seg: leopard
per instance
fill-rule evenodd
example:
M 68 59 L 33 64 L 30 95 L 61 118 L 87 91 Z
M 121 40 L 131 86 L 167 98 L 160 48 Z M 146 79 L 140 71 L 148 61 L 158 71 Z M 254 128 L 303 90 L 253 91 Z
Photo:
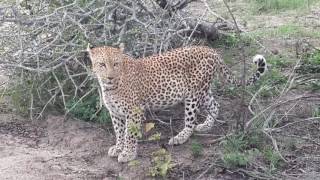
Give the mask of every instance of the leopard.
M 118 162 L 127 162 L 133 160 L 137 157 L 138 142 L 142 124 L 145 119 L 145 111 L 150 110 L 159 110 L 171 107 L 179 103 L 184 105 L 184 128 L 176 135 L 171 137 L 168 144 L 173 146 L 185 143 L 195 130 L 202 132 L 212 128 L 214 123 L 217 119 L 219 108 L 219 104 L 215 99 L 211 89 L 212 81 L 219 77 L 222 81 L 239 86 L 243 85 L 243 81 L 237 79 L 228 66 L 224 62 L 221 54 L 219 50 L 205 46 L 198 46 L 189 46 L 173 49 L 161 54 L 156 54 L 140 58 L 135 58 L 125 53 L 124 48 L 105 46 L 94 47 L 88 46 L 87 50 L 91 63 L 91 71 L 93 75 L 97 80 L 101 91 L 103 102 L 110 114 L 115 134 L 116 143 L 108 149 L 108 156 L 113 157 L 117 157 Z M 256 69 L 252 75 L 245 81 L 245 85 L 253 85 L 267 70 L 267 62 L 263 55 L 257 54 L 253 58 Z M 207 115 L 203 123 L 197 124 L 197 115 L 205 111 Z

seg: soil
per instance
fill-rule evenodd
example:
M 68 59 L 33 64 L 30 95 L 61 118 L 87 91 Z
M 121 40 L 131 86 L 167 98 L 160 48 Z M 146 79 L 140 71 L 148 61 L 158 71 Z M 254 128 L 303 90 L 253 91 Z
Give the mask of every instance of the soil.
M 114 171 L 120 171 L 121 167 L 117 164 L 115 160 L 106 157 L 102 155 L 106 150 L 110 142 L 105 141 L 108 138 L 103 138 L 106 133 L 85 123 L 64 123 L 63 118 L 55 117 L 49 117 L 47 121 L 38 123 L 23 120 L 11 115 L 2 115 L 1 119 L 6 118 L 7 122 L 1 121 L 0 128 L 0 173 L 1 179 L 91 179 L 101 179 L 115 177 Z M 84 136 L 82 136 L 85 131 L 94 131 Z M 107 165 L 110 168 L 103 168 Z
M 53 179 L 115 179 L 119 178 L 128 179 L 153 179 L 150 175 L 151 154 L 162 146 L 167 139 L 163 140 L 161 143 L 143 142 L 139 143 L 139 155 L 136 166 L 125 163 L 118 163 L 117 159 L 108 157 L 107 154 L 108 148 L 114 143 L 114 139 L 113 135 L 95 124 L 85 122 L 71 119 L 67 120 L 60 116 L 49 116 L 47 120 L 39 121 L 29 121 L 17 116 L 10 114 L 0 114 L 0 175 L 1 179 L 28 179 L 32 180 Z M 201 159 L 194 159 L 187 145 L 174 147 L 170 150 L 176 169 L 173 169 L 168 176 L 169 179 L 174 179 L 198 175 L 202 170 L 209 162 L 201 162 Z

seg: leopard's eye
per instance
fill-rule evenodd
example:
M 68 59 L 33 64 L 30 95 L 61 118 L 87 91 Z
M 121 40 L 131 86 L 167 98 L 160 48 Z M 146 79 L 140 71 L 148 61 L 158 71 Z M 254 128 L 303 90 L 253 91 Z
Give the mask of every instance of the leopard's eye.
M 102 67 L 106 67 L 106 64 L 104 63 L 99 63 L 99 66 Z
M 116 62 L 114 63 L 114 67 L 118 66 L 119 64 L 120 63 Z

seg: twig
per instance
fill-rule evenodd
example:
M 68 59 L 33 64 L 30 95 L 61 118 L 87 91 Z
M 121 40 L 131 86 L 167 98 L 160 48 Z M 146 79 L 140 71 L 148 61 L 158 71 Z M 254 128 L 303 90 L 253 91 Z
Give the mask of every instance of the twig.
M 172 119 L 170 116 L 170 128 L 171 138 L 174 138 L 173 130 L 172 125 Z M 170 152 L 172 152 L 174 145 L 173 144 L 175 143 L 172 143 L 170 150 Z
M 214 167 L 215 166 L 226 168 L 222 166 L 215 163 L 213 163 L 209 165 L 196 179 L 197 180 L 201 179 L 204 175 L 208 173 L 208 171 Z
M 30 109 L 29 107 L 30 111 L 30 119 L 33 120 L 34 120 L 33 117 L 34 113 L 33 115 L 34 102 L 33 91 L 32 93 L 34 86 L 34 80 L 33 82 L 29 92 L 30 94 Z
M 315 100 L 320 100 L 320 95 L 308 94 L 304 94 L 302 95 L 285 100 L 279 99 L 275 102 L 261 111 L 248 121 L 245 126 L 247 128 L 249 128 L 254 120 L 256 119 L 269 110 L 271 110 L 280 106 L 281 105 L 292 102 L 299 100 L 311 99 L 312 100 L 317 101 Z
M 237 127 L 241 126 L 241 130 L 244 130 L 244 128 L 246 117 L 246 110 L 244 109 L 245 105 L 245 99 L 246 81 L 246 59 L 244 56 L 243 51 L 244 53 L 243 45 L 241 45 L 240 48 L 241 57 L 243 68 L 241 83 L 242 85 L 241 105 L 241 117 L 242 121 L 240 125 L 239 121 L 237 121 Z M 241 31 L 235 18 L 232 12 L 231 11 L 229 6 L 225 0 L 223 0 L 223 2 L 232 18 L 235 26 L 237 30 L 237 35 L 240 40 L 241 38 Z
M 56 75 L 54 71 L 52 71 L 52 74 L 56 81 L 58 85 L 59 89 L 61 93 L 61 95 L 63 102 L 64 108 L 66 108 L 66 104 L 65 95 L 63 88 L 63 87 L 60 82 L 60 81 Z
M 163 121 L 155 116 L 155 115 L 152 109 L 148 106 L 147 105 L 147 109 L 152 118 L 152 120 L 157 120 L 155 121 L 161 122 L 159 123 L 169 126 L 167 125 L 171 126 L 171 124 Z
M 222 20 L 230 25 L 234 26 L 235 25 L 233 21 L 233 23 L 227 20 L 218 14 L 213 11 L 210 7 L 207 2 L 207 0 L 201 0 L 205 5 L 207 10 L 213 15 L 217 17 L 217 18 Z M 240 31 L 243 32 L 242 28 Z
M 288 161 L 284 158 L 280 152 L 278 147 L 277 142 L 269 133 L 270 132 L 268 132 L 264 130 L 263 131 L 263 132 L 267 137 L 271 139 L 274 149 L 278 154 L 280 157 L 284 162 L 288 163 Z
M 263 173 L 255 171 L 254 172 L 241 168 L 239 169 L 237 170 L 246 174 L 246 175 L 254 178 L 255 179 L 266 180 L 275 179 L 279 179 L 269 173 Z
M 274 131 L 277 132 L 282 129 L 287 127 L 293 125 L 303 122 L 309 121 L 312 122 L 316 120 L 320 120 L 320 117 L 311 117 L 309 118 L 308 118 L 296 121 L 289 123 L 286 124 L 280 127 L 270 129 L 270 131 Z
M 231 134 L 227 134 L 229 135 L 226 135 L 222 137 L 212 140 L 205 142 L 208 144 L 214 144 L 224 140 L 228 138 Z
M 279 97 L 282 97 L 284 93 L 286 93 L 291 89 L 293 82 L 294 84 L 295 77 L 294 77 L 296 70 L 300 65 L 300 64 L 302 57 L 300 57 L 296 63 L 290 74 L 288 79 L 284 87 L 283 88 L 282 92 L 280 93 Z
M 248 106 L 248 108 L 252 115 L 253 115 L 257 114 L 252 110 L 252 105 L 255 100 L 257 103 L 257 97 L 261 92 L 262 91 L 266 89 L 266 86 L 261 86 L 263 87 L 259 88 L 259 90 L 254 93 L 256 94 L 253 94 Z M 247 128 L 246 126 L 245 128 Z
M 91 93 L 95 90 L 97 89 L 94 87 L 92 88 L 87 92 L 80 98 L 79 99 L 78 101 L 73 104 L 70 108 L 66 110 L 65 115 L 65 116 L 69 113 L 76 107 L 79 102 L 80 102 Z
M 285 135 L 283 136 L 298 138 L 312 142 L 313 144 L 319 146 L 320 148 L 320 142 L 318 142 L 313 139 L 308 138 L 300 136 L 294 135 L 283 134 Z
M 235 24 L 229 21 L 213 11 L 208 4 L 206 0 L 200 0 L 203 2 L 210 13 L 219 19 L 220 19 L 230 25 L 234 26 Z M 273 54 L 271 50 L 266 47 L 256 39 L 253 36 L 249 35 L 250 38 L 255 41 L 257 45 L 258 45 L 266 51 L 264 52 L 270 53 L 268 54 Z M 244 27 L 239 27 L 239 24 L 238 26 L 239 30 L 236 31 L 239 31 L 240 30 L 241 33 L 245 33 L 248 34 L 250 33 L 243 28 Z M 224 0 L 224 4 L 226 4 L 225 2 Z
M 56 65 L 49 68 L 39 68 L 41 69 L 29 67 L 19 64 L 18 65 L 16 64 L 1 64 L 5 67 L 9 67 L 20 68 L 28 71 L 45 73 L 51 72 L 56 69 L 64 65 L 64 63 L 73 58 L 73 56 L 68 57 L 65 61 L 63 61 L 60 63 Z
M 202 133 L 194 133 L 195 136 L 206 137 L 221 137 L 222 135 L 206 134 Z

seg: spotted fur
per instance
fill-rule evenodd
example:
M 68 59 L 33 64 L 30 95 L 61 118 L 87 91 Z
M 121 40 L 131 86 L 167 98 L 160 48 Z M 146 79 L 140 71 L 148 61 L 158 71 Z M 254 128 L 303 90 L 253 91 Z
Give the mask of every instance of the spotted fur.
M 185 105 L 185 125 L 183 130 L 169 140 L 169 145 L 174 145 L 181 144 L 187 141 L 192 134 L 194 130 L 203 131 L 210 129 L 212 127 L 218 112 L 219 105 L 214 99 L 209 88 L 212 80 L 217 75 L 222 76 L 227 82 L 239 85 L 239 83 L 232 74 L 230 70 L 224 63 L 218 51 L 207 47 L 197 46 L 187 47 L 176 49 L 161 55 L 156 55 L 145 58 L 138 59 L 134 59 L 123 53 L 120 49 L 106 46 L 88 49 L 89 54 L 92 61 L 92 69 L 98 80 L 102 91 L 104 103 L 111 115 L 116 137 L 116 144 L 110 148 L 108 154 L 113 157 L 118 156 L 118 162 L 126 162 L 135 158 L 137 154 L 137 131 L 132 131 L 131 126 L 140 127 L 141 122 L 144 118 L 143 114 L 144 110 L 149 109 L 157 110 L 169 107 L 183 101 Z M 266 69 L 266 62 L 264 56 L 258 55 L 253 59 L 258 69 L 249 79 L 246 84 L 250 85 L 259 79 Z M 205 111 L 208 115 L 205 122 L 196 126 L 197 114 L 201 111 Z

